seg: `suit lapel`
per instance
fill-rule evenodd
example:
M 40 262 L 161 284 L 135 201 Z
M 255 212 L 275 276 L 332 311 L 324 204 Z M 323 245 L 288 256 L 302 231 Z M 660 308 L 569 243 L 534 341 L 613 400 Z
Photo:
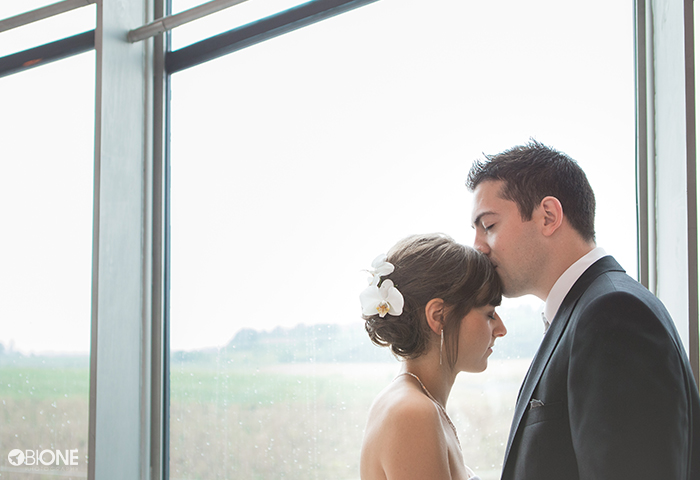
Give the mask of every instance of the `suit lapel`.
M 567 305 L 566 311 L 560 308 L 551 326 L 545 335 L 539 348 L 533 360 L 523 383 L 516 405 L 512 424 L 507 445 L 505 458 L 507 459 L 512 444 L 519 425 L 525 412 L 528 408 L 531 397 L 554 350 L 565 329 L 573 309 L 573 305 Z
M 608 271 L 615 270 L 624 271 L 612 257 L 606 256 L 596 262 L 583 273 L 573 286 L 563 301 L 532 362 L 521 388 L 515 410 L 505 454 L 504 463 L 505 467 L 512 444 L 523 416 L 528 407 L 533 393 L 552 355 L 568 324 L 574 309 L 580 298 L 596 277 Z

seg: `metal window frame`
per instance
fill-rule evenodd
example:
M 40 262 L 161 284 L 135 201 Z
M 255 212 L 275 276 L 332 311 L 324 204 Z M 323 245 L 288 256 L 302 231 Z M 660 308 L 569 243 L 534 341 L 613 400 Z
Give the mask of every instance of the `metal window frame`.
M 174 15 L 169 14 L 164 17 L 155 20 L 143 26 L 130 31 L 127 36 L 127 40 L 132 43 L 144 40 L 160 33 L 167 32 L 177 27 L 238 4 L 243 3 L 248 0 L 214 0 L 184 11 Z
M 700 384 L 700 347 L 698 309 L 698 212 L 697 195 L 694 33 L 693 0 L 635 0 L 637 173 L 639 255 L 640 281 L 662 300 L 670 312 L 685 343 L 696 382 Z
M 94 49 L 95 37 L 95 31 L 91 30 L 83 33 L 13 54 L 0 58 L 0 77 L 7 76 L 56 61 L 86 52 Z
M 82 7 L 95 3 L 97 0 L 65 0 L 60 2 L 43 7 L 2 20 L 0 20 L 0 33 L 57 15 Z
M 174 51 L 168 52 L 166 60 L 166 70 L 169 75 L 276 37 L 374 2 L 379 0 L 313 0 L 303 4 L 214 36 Z
M 126 43 L 126 32 L 133 26 L 151 20 L 157 5 L 153 0 L 98 0 L 95 36 L 96 64 L 95 186 L 93 238 L 93 273 L 90 387 L 90 410 L 88 479 L 161 478 L 161 464 L 156 453 L 162 449 L 162 440 L 154 433 L 163 425 L 162 406 L 162 291 L 162 217 L 160 213 L 162 206 L 162 132 L 162 98 L 155 98 L 163 89 L 158 84 L 157 66 L 163 64 L 164 53 L 156 50 L 158 42 L 144 42 L 137 45 Z

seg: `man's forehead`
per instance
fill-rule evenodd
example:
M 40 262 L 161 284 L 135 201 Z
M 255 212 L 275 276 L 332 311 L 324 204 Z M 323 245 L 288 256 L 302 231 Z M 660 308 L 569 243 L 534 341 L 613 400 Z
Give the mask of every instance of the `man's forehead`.
M 502 210 L 507 207 L 507 202 L 512 202 L 505 199 L 501 196 L 502 188 L 502 181 L 484 181 L 476 187 L 474 191 L 474 200 L 472 214 L 472 224 L 475 225 L 484 217 L 490 215 L 497 215 Z
M 473 208 L 474 212 L 480 210 L 492 208 L 489 206 L 504 200 L 501 194 L 501 187 L 500 182 L 498 183 L 494 181 L 480 183 L 474 190 L 474 199 Z
M 485 196 L 483 195 L 503 197 L 501 196 L 504 185 L 504 181 L 500 180 L 493 180 L 489 179 L 483 181 L 476 186 L 474 190 L 475 196 Z

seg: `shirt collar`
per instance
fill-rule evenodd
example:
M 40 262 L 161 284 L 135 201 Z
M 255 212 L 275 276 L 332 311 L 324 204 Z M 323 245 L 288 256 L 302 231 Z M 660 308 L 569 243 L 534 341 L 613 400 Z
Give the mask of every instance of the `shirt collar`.
M 559 308 L 565 297 L 578 279 L 591 265 L 603 257 L 607 255 L 604 249 L 600 247 L 596 247 L 573 264 L 563 273 L 555 283 L 548 295 L 545 304 L 544 315 L 547 321 L 551 324 Z

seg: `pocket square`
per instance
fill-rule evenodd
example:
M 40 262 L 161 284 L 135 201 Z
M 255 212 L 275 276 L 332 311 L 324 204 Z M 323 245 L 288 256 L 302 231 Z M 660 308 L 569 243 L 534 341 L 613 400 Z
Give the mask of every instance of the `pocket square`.
M 565 416 L 564 402 L 558 401 L 550 401 L 546 402 L 536 399 L 532 399 L 530 402 L 530 406 L 524 414 L 523 419 L 524 426 L 528 427 L 532 425 L 540 424 L 544 422 L 557 421 L 561 421 Z

